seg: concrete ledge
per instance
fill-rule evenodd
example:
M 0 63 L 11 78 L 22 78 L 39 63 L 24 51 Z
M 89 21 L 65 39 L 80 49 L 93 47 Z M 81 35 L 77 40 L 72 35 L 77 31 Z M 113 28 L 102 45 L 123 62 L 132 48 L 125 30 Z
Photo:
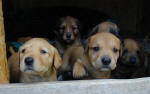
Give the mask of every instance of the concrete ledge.
M 47 82 L 42 83 L 24 84 L 14 84 L 0 85 L 0 94 L 150 94 L 150 78 L 140 78 L 138 79 L 120 80 L 113 79 L 95 80 L 87 80 L 69 81 L 65 81 Z

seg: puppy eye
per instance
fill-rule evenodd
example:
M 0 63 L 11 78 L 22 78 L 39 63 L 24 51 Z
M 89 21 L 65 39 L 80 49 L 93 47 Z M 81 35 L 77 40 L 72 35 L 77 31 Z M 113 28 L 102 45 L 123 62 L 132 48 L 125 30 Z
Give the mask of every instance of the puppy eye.
M 25 51 L 25 49 L 22 49 L 21 52 L 24 53 Z
M 42 55 L 43 54 L 48 53 L 44 50 L 41 50 Z
M 99 47 L 93 47 L 94 52 L 95 51 L 99 51 Z
M 112 50 L 116 53 L 119 51 L 117 50 L 119 49 L 115 48 Z

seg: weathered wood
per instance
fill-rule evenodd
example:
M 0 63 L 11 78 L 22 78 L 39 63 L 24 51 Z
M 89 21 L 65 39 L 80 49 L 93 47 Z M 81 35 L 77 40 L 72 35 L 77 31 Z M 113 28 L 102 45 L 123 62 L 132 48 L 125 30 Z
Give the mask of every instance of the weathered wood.
M 14 84 L 4 85 L 0 85 L 0 94 L 150 94 L 150 78 L 141 78 L 139 79 L 123 79 L 119 80 L 113 79 L 106 79 L 96 80 L 92 80 L 68 81 L 62 81 L 42 83 L 24 84 Z
M 2 0 L 0 0 L 0 84 L 8 83 L 9 82 L 9 78 L 8 69 L 6 55 L 6 50 L 5 37 L 4 26 L 4 22 L 2 8 Z

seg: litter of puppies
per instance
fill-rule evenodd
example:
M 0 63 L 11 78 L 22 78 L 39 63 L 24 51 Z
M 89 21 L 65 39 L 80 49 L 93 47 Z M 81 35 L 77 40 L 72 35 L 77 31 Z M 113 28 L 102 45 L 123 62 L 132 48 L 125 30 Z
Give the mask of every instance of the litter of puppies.
M 88 35 L 87 39 L 85 39 L 84 44 L 82 41 L 80 25 L 80 21 L 76 18 L 70 16 L 66 16 L 59 19 L 54 31 L 55 35 L 55 39 L 51 45 L 48 39 L 27 37 L 28 38 L 20 38 L 17 40 L 25 43 L 19 47 L 19 50 L 15 51 L 12 46 L 9 47 L 9 51 L 12 55 L 8 58 L 8 62 L 10 74 L 10 82 L 15 83 L 21 82 L 25 83 L 38 82 L 43 82 L 61 80 L 61 81 L 66 80 L 70 80 L 99 79 L 127 79 L 145 77 L 150 76 L 150 68 L 149 70 L 150 65 L 148 64 L 149 60 L 148 59 L 149 53 L 144 49 L 143 44 L 141 44 L 134 39 L 130 38 L 123 39 L 119 34 L 121 31 L 117 25 L 117 24 L 108 21 L 102 22 L 91 29 Z

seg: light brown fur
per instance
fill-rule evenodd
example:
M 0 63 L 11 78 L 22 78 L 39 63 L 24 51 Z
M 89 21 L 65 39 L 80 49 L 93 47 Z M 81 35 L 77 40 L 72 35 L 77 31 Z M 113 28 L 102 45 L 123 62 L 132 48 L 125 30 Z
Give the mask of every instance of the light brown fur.
M 61 66 L 62 62 L 57 50 L 45 40 L 41 38 L 34 38 L 28 41 L 20 47 L 19 51 L 20 55 L 20 65 L 21 75 L 20 82 L 34 82 L 51 81 L 56 81 L 57 79 L 57 69 Z M 27 65 L 25 63 L 25 58 L 27 58 L 28 57 L 32 57 L 34 61 L 32 67 L 33 68 L 29 70 Z M 46 52 L 44 53 L 40 52 L 43 50 Z
M 115 69 L 117 61 L 119 57 L 120 53 L 119 54 L 121 47 L 121 43 L 119 39 L 114 35 L 110 33 L 106 32 L 100 32 L 92 36 L 87 40 L 86 39 L 85 49 L 81 46 L 72 46 L 67 49 L 64 55 L 63 59 L 63 63 L 61 67 L 62 71 L 71 70 L 73 70 L 73 75 L 75 78 L 79 78 L 85 76 L 87 72 L 88 73 L 88 77 L 86 78 L 110 78 L 111 70 Z M 104 57 L 107 56 L 111 58 L 111 62 L 108 68 L 104 68 L 104 67 L 101 61 L 102 58 Z M 94 51 L 93 50 L 94 47 L 99 47 L 99 51 L 96 52 Z M 118 51 L 115 53 L 114 54 L 113 50 L 115 47 Z
M 103 21 L 105 22 L 102 22 L 96 26 L 92 29 L 92 32 L 110 32 L 112 30 L 118 33 L 119 29 L 117 25 L 115 23 L 109 22 Z

